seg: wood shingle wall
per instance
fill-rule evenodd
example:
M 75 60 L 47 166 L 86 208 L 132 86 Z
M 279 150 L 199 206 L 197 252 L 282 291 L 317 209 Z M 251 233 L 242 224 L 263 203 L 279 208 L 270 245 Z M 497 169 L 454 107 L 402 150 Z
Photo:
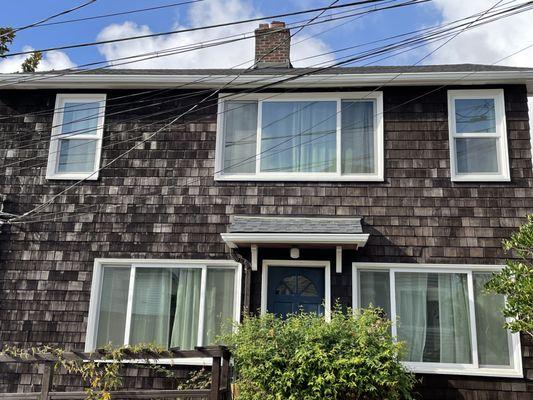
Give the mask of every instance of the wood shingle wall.
M 384 89 L 384 104 L 385 114 L 385 181 L 377 183 L 213 182 L 217 105 L 188 116 L 185 122 L 165 129 L 154 138 L 101 172 L 98 181 L 86 182 L 59 198 L 45 211 L 57 213 L 77 211 L 79 215 L 60 221 L 44 213 L 33 217 L 40 222 L 2 228 L 0 239 L 0 342 L 30 346 L 43 343 L 79 349 L 84 346 L 93 262 L 95 258 L 231 259 L 219 235 L 225 231 L 231 214 L 268 215 L 359 216 L 364 218 L 364 230 L 371 235 L 366 247 L 357 253 L 345 251 L 343 274 L 332 274 L 333 296 L 351 305 L 351 261 L 452 263 L 501 263 L 504 258 L 500 242 L 513 232 L 533 210 L 533 173 L 531 160 L 526 91 L 524 86 L 504 86 L 512 183 L 454 183 L 450 182 L 446 95 L 445 88 L 404 105 L 396 106 L 435 89 L 429 87 Z M 22 163 L 3 168 L 0 177 L 0 193 L 5 197 L 4 212 L 22 213 L 43 202 L 69 185 L 73 181 L 46 181 L 45 175 L 52 114 L 15 116 L 53 109 L 56 91 L 0 91 L 0 158 L 3 164 Z M 108 96 L 102 158 L 102 166 L 166 123 L 206 94 L 167 102 L 166 97 L 185 93 L 176 91 L 112 100 L 132 92 L 110 91 Z M 533 342 L 523 339 L 525 379 L 426 376 L 420 390 L 426 399 L 533 399 Z M 17 389 L 28 390 L 36 383 L 30 371 L 0 372 L 0 391 Z M 260 271 L 252 274 L 252 308 L 258 307 Z M 145 101 L 134 106 L 158 103 L 146 108 L 125 112 L 120 103 L 134 100 Z M 333 252 L 304 251 L 301 258 L 334 258 Z M 102 206 L 103 210 L 94 213 L 95 206 Z

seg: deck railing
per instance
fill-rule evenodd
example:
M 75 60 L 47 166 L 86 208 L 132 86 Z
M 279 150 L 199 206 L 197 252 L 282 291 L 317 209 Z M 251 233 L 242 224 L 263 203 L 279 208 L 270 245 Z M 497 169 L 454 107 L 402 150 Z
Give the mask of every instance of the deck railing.
M 230 354 L 227 348 L 223 346 L 211 346 L 207 347 L 197 347 L 193 350 L 170 349 L 173 358 L 185 359 L 190 358 L 212 358 L 211 375 L 211 389 L 170 390 L 166 389 L 143 389 L 110 391 L 111 399 L 161 399 L 167 398 L 180 399 L 188 398 L 214 400 L 225 400 L 230 398 L 229 366 Z M 20 358 L 0 354 L 0 364 L 10 363 L 39 364 L 43 365 L 41 392 L 17 393 L 0 393 L 0 399 L 43 400 L 57 400 L 84 399 L 88 396 L 85 391 L 61 392 L 53 391 L 53 383 L 54 365 L 58 360 L 55 356 L 48 354 L 38 355 Z M 61 354 L 64 359 L 69 360 L 94 361 L 102 358 L 103 351 L 97 351 L 93 353 L 86 353 L 79 351 L 72 351 Z M 135 367 L 142 368 L 143 364 L 139 362 L 140 357 L 144 360 L 152 358 L 149 353 L 137 355 L 131 360 L 123 360 L 119 362 Z

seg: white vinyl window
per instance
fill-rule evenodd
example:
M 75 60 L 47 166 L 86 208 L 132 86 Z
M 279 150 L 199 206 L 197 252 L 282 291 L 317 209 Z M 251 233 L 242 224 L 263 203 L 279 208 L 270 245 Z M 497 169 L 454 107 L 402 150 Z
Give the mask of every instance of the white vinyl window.
M 448 90 L 448 106 L 451 177 L 453 181 L 510 181 L 506 128 L 504 97 L 503 89 L 483 89 L 481 90 Z
M 519 335 L 511 333 L 503 328 L 505 321 L 502 312 L 505 300 L 503 296 L 488 294 L 483 289 L 492 272 L 502 268 L 498 266 L 474 265 L 388 264 L 366 263 L 353 263 L 353 301 L 355 307 L 367 307 L 371 305 L 382 308 L 385 315 L 393 321 L 392 333 L 394 338 L 407 344 L 403 362 L 414 372 L 512 377 L 522 377 L 521 355 Z
M 98 176 L 97 170 L 99 169 L 101 148 L 102 142 L 106 94 L 58 94 L 56 100 L 47 166 L 47 179 L 83 179 L 96 180 Z
M 362 92 L 346 93 L 314 93 L 298 94 L 222 95 L 219 104 L 215 179 L 220 180 L 339 181 L 383 181 L 383 101 L 381 92 L 366 93 Z
M 86 348 L 86 352 L 109 345 L 132 345 L 142 343 L 150 343 L 167 348 L 192 349 L 196 346 L 213 344 L 217 336 L 231 328 L 234 321 L 238 321 L 240 310 L 240 265 L 231 261 L 157 261 L 151 262 L 136 260 L 112 260 L 100 259 L 95 262 Z

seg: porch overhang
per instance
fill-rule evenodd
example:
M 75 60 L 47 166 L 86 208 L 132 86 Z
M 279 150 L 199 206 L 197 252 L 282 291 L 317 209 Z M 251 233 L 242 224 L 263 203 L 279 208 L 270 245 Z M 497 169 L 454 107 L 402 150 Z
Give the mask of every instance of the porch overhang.
M 361 218 L 333 217 L 303 217 L 281 216 L 233 216 L 227 232 L 220 235 L 229 248 L 250 247 L 252 270 L 257 270 L 258 252 L 259 247 L 320 248 L 334 248 L 336 252 L 337 273 L 342 271 L 342 249 L 350 249 L 355 251 L 359 248 L 365 246 L 370 235 L 362 231 Z

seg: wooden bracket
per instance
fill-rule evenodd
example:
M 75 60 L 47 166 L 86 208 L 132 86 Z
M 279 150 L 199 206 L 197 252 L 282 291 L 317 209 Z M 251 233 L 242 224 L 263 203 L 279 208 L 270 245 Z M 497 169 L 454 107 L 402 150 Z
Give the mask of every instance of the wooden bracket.
M 336 273 L 342 273 L 342 246 L 336 246 Z
M 256 245 L 251 245 L 251 267 L 252 271 L 257 271 L 258 269 L 258 246 Z

